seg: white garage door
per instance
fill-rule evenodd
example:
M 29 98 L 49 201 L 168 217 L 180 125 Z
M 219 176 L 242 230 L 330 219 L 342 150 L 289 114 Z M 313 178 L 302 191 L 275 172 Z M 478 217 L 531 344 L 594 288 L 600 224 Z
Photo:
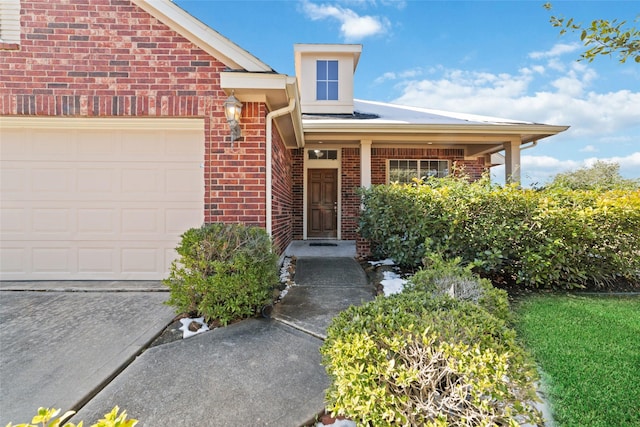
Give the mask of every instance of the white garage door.
M 0 156 L 1 166 L 0 189 L 0 279 L 5 280 L 152 280 L 164 278 L 173 259 L 180 234 L 189 228 L 201 225 L 203 220 L 204 176 L 202 165 L 204 157 L 204 125 L 201 119 L 71 119 L 7 118 L 0 118 Z

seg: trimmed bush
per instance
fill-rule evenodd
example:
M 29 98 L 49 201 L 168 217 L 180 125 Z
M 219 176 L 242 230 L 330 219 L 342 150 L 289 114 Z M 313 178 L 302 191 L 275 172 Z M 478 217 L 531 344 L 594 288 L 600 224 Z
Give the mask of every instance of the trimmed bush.
M 504 321 L 510 322 L 512 318 L 508 300 L 508 293 L 504 290 L 495 288 L 488 279 L 482 279 L 473 272 L 471 266 L 462 267 L 460 258 L 445 260 L 438 254 L 430 254 L 423 260 L 424 268 L 416 272 L 405 285 L 404 292 L 420 292 L 429 293 L 439 296 L 447 295 L 453 298 L 474 303 L 485 309 L 491 314 Z
M 187 313 L 204 317 L 207 323 L 217 319 L 223 326 L 234 320 L 253 316 L 259 312 L 263 306 L 271 303 L 273 287 L 278 283 L 277 257 L 267 233 L 263 229 L 236 224 L 226 224 L 214 223 L 191 229 L 183 234 L 180 245 L 176 249 L 180 257 L 172 264 L 169 277 L 162 282 L 170 288 L 170 297 L 166 304 L 176 307 L 177 313 Z
M 375 254 L 381 257 L 390 257 L 403 266 L 416 268 L 426 253 L 441 253 L 446 258 L 461 258 L 463 264 L 472 265 L 475 271 L 497 282 L 527 286 L 570 289 L 584 287 L 601 288 L 623 281 L 640 284 L 640 190 L 574 190 L 558 187 L 541 190 L 529 190 L 510 185 L 503 187 L 491 184 L 487 178 L 471 183 L 459 177 L 432 178 L 409 185 L 396 184 L 373 187 L 362 192 L 364 207 L 360 220 L 360 234 L 371 241 Z
M 332 381 L 326 396 L 328 410 L 335 416 L 345 416 L 363 425 L 387 426 L 508 425 L 540 421 L 540 415 L 532 405 L 536 398 L 533 383 L 537 374 L 526 353 L 516 344 L 514 332 L 506 326 L 504 321 L 493 316 L 477 305 L 445 296 L 435 297 L 427 293 L 415 291 L 378 299 L 362 306 L 349 308 L 334 319 L 328 330 L 327 338 L 321 349 L 324 364 Z

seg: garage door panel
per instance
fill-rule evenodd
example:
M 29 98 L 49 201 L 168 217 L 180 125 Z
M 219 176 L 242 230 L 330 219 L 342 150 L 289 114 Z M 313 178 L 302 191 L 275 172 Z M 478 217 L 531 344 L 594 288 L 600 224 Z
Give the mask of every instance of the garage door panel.
M 77 210 L 77 231 L 85 236 L 96 235 L 93 240 L 100 236 L 109 235 L 115 235 L 119 234 L 118 223 L 116 220 L 117 212 L 115 209 L 109 208 L 82 208 Z
M 4 129 L 0 145 L 2 168 L 0 215 L 0 280 L 157 280 L 166 276 L 181 234 L 189 228 L 200 226 L 203 220 L 204 176 L 201 166 L 204 158 L 203 122 L 199 121 L 199 129 L 162 129 L 162 120 L 153 120 L 153 126 L 144 125 L 145 130 L 118 129 L 108 125 L 98 128 L 86 125 L 87 119 L 77 119 L 80 126 L 70 129 Z
M 51 246 L 49 247 L 41 247 L 33 248 L 32 253 L 32 271 L 36 273 L 68 273 L 73 271 L 73 249 L 68 247 Z
M 165 225 L 165 232 L 169 235 L 183 234 L 188 228 L 193 227 L 193 224 L 200 224 L 201 220 L 201 216 L 194 209 L 180 208 L 171 208 L 164 211 L 165 219 L 164 221 Z
M 101 275 L 106 275 L 119 270 L 117 263 L 118 253 L 114 248 L 99 248 L 83 247 L 78 249 L 78 273 L 95 273 Z
M 163 261 L 162 250 L 154 248 L 124 248 L 122 251 L 122 256 L 121 260 L 122 264 L 122 271 L 125 273 L 154 273 L 158 270 Z

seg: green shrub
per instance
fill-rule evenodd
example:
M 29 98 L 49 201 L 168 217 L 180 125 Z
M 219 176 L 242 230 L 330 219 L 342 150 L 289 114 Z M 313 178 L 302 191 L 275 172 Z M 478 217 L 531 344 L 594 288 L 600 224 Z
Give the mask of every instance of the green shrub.
M 60 413 L 60 409 L 46 408 L 40 407 L 36 415 L 32 419 L 31 424 L 27 423 L 19 424 L 14 426 L 11 422 L 5 427 L 83 427 L 83 422 L 81 421 L 76 425 L 72 423 L 65 423 L 64 421 L 73 415 L 75 411 L 68 411 L 60 417 L 54 418 Z M 103 418 L 90 427 L 134 427 L 138 422 L 138 420 L 132 419 L 127 419 L 126 410 L 119 414 L 119 407 L 115 406 L 110 413 L 105 414 Z
M 473 272 L 471 266 L 462 267 L 460 258 L 446 260 L 439 254 L 430 253 L 423 259 L 424 267 L 415 273 L 404 286 L 404 292 L 419 292 L 430 293 L 437 296 L 448 295 L 454 298 L 471 302 L 480 306 L 496 317 L 508 322 L 512 320 L 507 291 L 495 288 L 488 279 L 483 279 Z
M 471 183 L 458 177 L 432 179 L 410 185 L 375 186 L 363 191 L 364 209 L 360 218 L 360 234 L 371 242 L 376 255 L 393 258 L 401 266 L 417 268 L 425 253 L 440 253 L 446 258 L 461 258 L 463 264 L 473 266 L 474 271 L 497 282 L 549 288 L 605 287 L 622 280 L 632 283 L 640 282 L 640 190 L 574 190 L 558 187 L 541 190 L 529 190 L 510 185 L 503 187 L 491 184 L 485 179 Z
M 226 224 L 214 223 L 191 229 L 184 233 L 180 245 L 176 248 L 179 258 L 172 264 L 169 277 L 163 281 L 170 289 L 170 298 L 166 303 L 175 307 L 178 313 L 188 313 L 204 317 L 207 322 L 217 320 L 224 326 L 231 321 L 255 315 L 265 305 L 271 303 L 273 286 L 278 283 L 277 258 L 268 235 L 263 229 L 236 224 Z
M 516 343 L 514 332 L 502 321 L 475 304 L 446 297 L 435 297 L 423 292 L 413 291 L 378 299 L 362 306 L 349 308 L 334 319 L 328 330 L 327 338 L 321 349 L 324 364 L 332 382 L 326 396 L 329 410 L 335 415 L 346 416 L 363 425 L 387 426 L 392 425 L 412 426 L 481 425 L 514 425 L 526 421 L 537 422 L 540 416 L 532 405 L 536 398 L 533 383 L 537 374 L 527 355 Z

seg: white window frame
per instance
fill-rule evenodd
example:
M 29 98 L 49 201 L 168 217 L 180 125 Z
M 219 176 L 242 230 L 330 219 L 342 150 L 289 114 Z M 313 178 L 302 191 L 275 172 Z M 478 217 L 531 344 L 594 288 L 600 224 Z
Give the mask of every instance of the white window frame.
M 15 44 L 20 44 L 20 0 L 0 0 L 0 43 Z
M 340 89 L 339 82 L 339 76 L 340 64 L 338 60 L 334 59 L 317 59 L 316 62 L 316 101 L 335 101 L 339 100 L 339 93 Z M 318 68 L 321 62 L 326 64 L 326 78 L 321 79 L 317 73 Z M 329 63 L 335 63 L 337 70 L 336 69 L 337 74 L 335 79 L 331 79 L 329 75 Z M 321 98 L 318 88 L 318 83 L 323 83 L 326 85 L 325 90 L 325 97 Z M 332 98 L 329 96 L 330 92 L 329 88 L 330 84 L 335 84 L 336 88 L 336 97 Z
M 426 178 L 430 176 L 443 177 L 449 175 L 450 171 L 450 160 L 442 159 L 387 159 L 387 183 L 395 182 L 410 183 L 411 179 L 408 181 L 397 181 L 391 179 L 391 168 L 392 162 L 407 162 L 404 164 L 409 167 L 409 162 L 415 162 L 416 164 L 417 176 L 411 177 L 412 178 L 420 178 L 418 179 Z M 438 167 L 436 168 L 437 174 L 433 175 L 426 173 L 422 170 L 422 162 L 438 162 Z M 446 163 L 446 167 L 444 170 L 443 174 L 439 166 Z M 398 170 L 402 165 L 398 163 Z

